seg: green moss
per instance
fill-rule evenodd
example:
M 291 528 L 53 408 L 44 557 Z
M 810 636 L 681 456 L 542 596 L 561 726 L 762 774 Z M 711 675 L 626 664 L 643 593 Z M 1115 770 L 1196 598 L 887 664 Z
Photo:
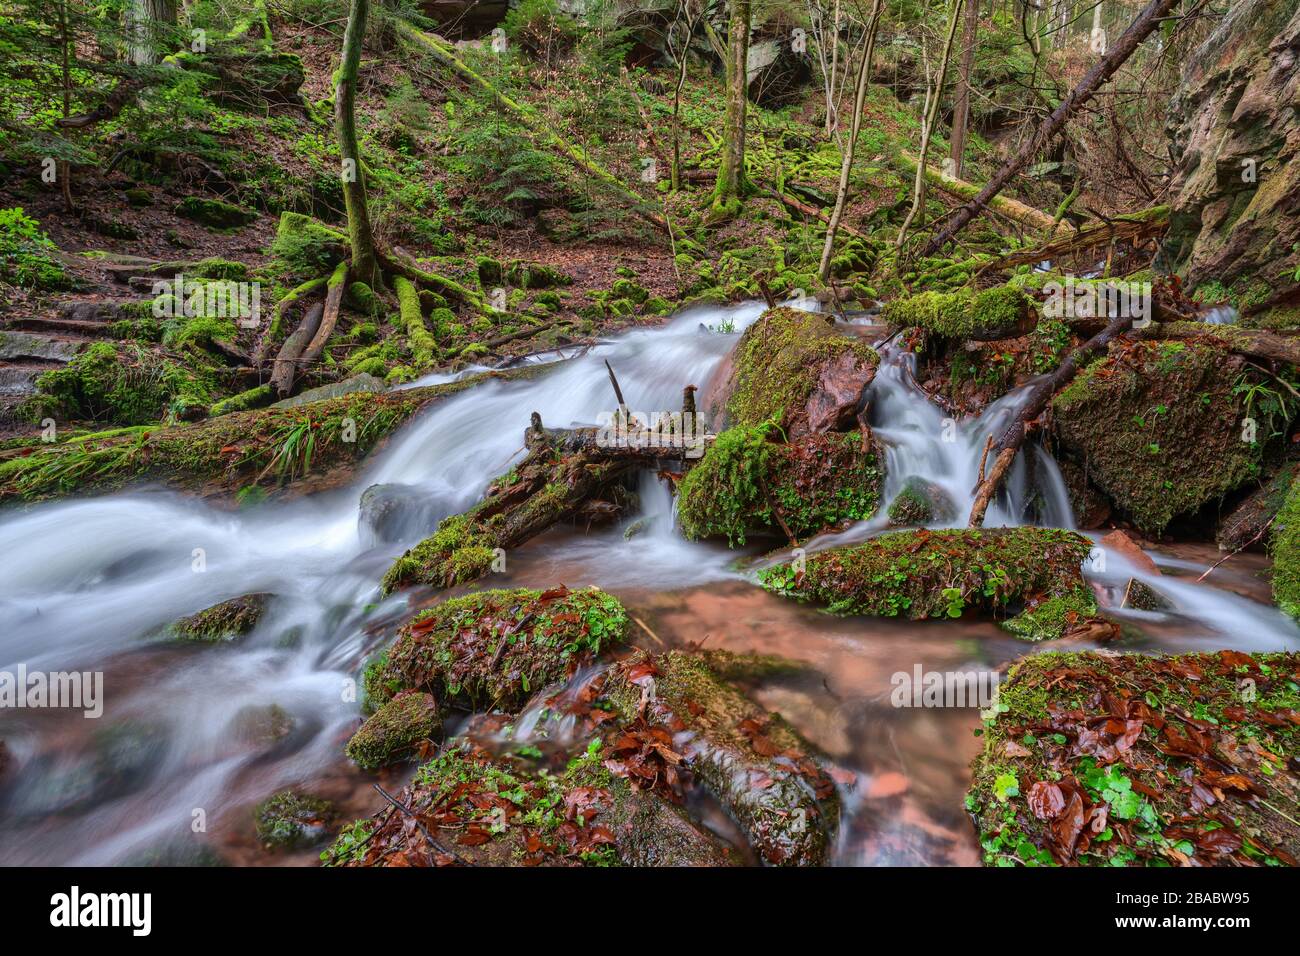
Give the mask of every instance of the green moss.
M 291 789 L 274 794 L 255 809 L 255 826 L 258 839 L 265 847 L 279 849 L 297 849 L 317 843 L 321 840 L 334 814 L 333 808 L 329 801 L 298 793 Z
M 1005 613 L 1031 601 L 1056 596 L 1082 601 L 1084 585 L 1080 569 L 1091 550 L 1091 542 L 1073 531 L 1032 527 L 1005 529 L 918 530 L 886 534 L 859 545 L 809 555 L 802 573 L 794 565 L 780 565 L 760 571 L 760 583 L 772 593 L 825 603 L 833 613 L 908 617 L 912 619 L 959 617 L 969 608 Z
M 1300 621 L 1300 477 L 1293 481 L 1284 504 L 1277 515 L 1270 545 L 1270 552 L 1273 560 L 1272 579 L 1272 589 L 1274 600 L 1283 611 Z
M 437 346 L 433 337 L 425 326 L 418 294 L 413 284 L 403 277 L 398 276 L 394 278 L 394 287 L 398 297 L 402 325 L 406 332 L 413 368 L 424 369 L 432 364 L 437 354 Z
M 365 315 L 373 317 L 380 315 L 383 311 L 383 303 L 367 283 L 357 281 L 351 283 L 348 288 L 348 298 L 351 305 L 358 311 Z
M 949 293 L 929 291 L 910 297 L 892 300 L 885 305 L 882 317 L 886 324 L 901 327 L 918 327 L 937 335 L 959 339 L 975 336 L 995 330 L 1015 328 L 1029 315 L 1029 300 L 1021 291 L 1010 286 L 997 286 L 977 293 L 968 288 Z
M 802 409 L 817 383 L 817 369 L 821 364 L 850 353 L 864 365 L 875 366 L 880 361 L 874 350 L 860 341 L 838 334 L 822 315 L 786 308 L 771 309 L 746 330 L 735 350 L 726 406 L 730 425 L 753 427 L 774 419 L 784 428 L 790 418 Z
M 269 403 L 273 397 L 273 390 L 269 384 L 259 385 L 226 399 L 214 403 L 209 410 L 209 416 L 214 417 L 227 414 L 261 407 Z
M 215 229 L 231 229 L 248 225 L 257 219 L 257 211 L 216 199 L 193 196 L 183 198 L 174 209 L 176 215 Z
M 546 592 L 527 590 L 489 590 L 451 599 L 418 615 L 402 629 L 374 686 L 378 689 L 394 685 L 430 691 L 442 702 L 468 706 L 493 705 L 510 709 L 520 706 L 530 694 L 570 674 L 577 666 L 625 639 L 629 618 L 617 598 L 596 589 L 573 591 L 561 588 Z
M 1050 596 L 1027 608 L 1018 615 L 1002 623 L 1004 629 L 1025 640 L 1038 641 L 1059 638 L 1077 624 L 1085 621 L 1097 614 L 1097 605 L 1092 591 L 1084 584 L 1065 594 Z
M 215 644 L 232 642 L 252 631 L 260 620 L 271 597 L 268 593 L 252 593 L 228 600 L 181 619 L 163 630 L 162 635 L 166 640 L 182 643 L 198 643 Z
M 378 708 L 355 733 L 346 746 L 346 755 L 364 770 L 376 770 L 409 756 L 418 745 L 436 735 L 441 729 L 442 721 L 436 701 L 430 694 L 404 690 L 398 693 Z
M 544 289 L 571 284 L 573 279 L 558 269 L 541 264 L 522 261 L 516 261 L 511 263 L 506 273 L 506 279 L 512 285 L 520 289 Z
M 1212 332 L 1202 341 L 1139 342 L 1115 355 L 1095 361 L 1053 400 L 1053 424 L 1059 453 L 1086 466 L 1089 480 L 1146 535 L 1159 535 L 1174 518 L 1197 512 L 1259 474 L 1266 446 L 1273 429 L 1257 409 L 1249 413 L 1245 402 L 1259 377 L 1216 343 Z M 1243 419 L 1252 413 L 1259 420 L 1256 441 L 1243 441 Z
M 347 256 L 348 240 L 343 233 L 324 225 L 301 213 L 283 212 L 279 221 L 276 237 L 271 246 L 271 254 L 279 260 L 285 273 L 309 280 L 327 275 Z
M 28 400 L 24 410 L 33 420 L 48 417 L 126 424 L 140 424 L 158 421 L 169 413 L 180 413 L 191 407 L 207 408 L 212 399 L 213 383 L 206 377 L 137 345 L 97 342 L 90 345 L 66 365 L 42 374 L 37 381 L 37 394 Z

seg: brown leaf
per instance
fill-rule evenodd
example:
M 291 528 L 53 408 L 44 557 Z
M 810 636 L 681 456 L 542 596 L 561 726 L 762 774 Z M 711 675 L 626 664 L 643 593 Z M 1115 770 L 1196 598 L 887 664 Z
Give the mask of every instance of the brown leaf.
M 1047 820 L 1054 819 L 1059 816 L 1066 805 L 1065 798 L 1059 786 L 1047 781 L 1038 781 L 1031 786 L 1028 796 L 1028 803 L 1035 816 L 1041 820 Z

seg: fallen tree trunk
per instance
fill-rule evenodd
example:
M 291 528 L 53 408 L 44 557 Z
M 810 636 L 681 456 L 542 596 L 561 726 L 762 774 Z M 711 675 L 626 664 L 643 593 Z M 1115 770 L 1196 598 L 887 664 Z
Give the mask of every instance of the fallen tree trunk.
M 1008 197 L 996 196 L 989 201 L 989 207 L 995 212 L 1035 232 L 1066 234 L 1073 231 L 1067 223 L 1055 223 L 1052 217 L 1040 210 Z M 925 168 L 925 178 L 929 184 L 948 194 L 964 201 L 969 201 L 979 195 L 981 190 L 979 186 L 962 179 L 946 176 L 938 169 L 928 164 Z M 916 176 L 918 160 L 908 153 L 900 151 L 897 156 L 897 163 L 908 175 Z
M 665 426 L 658 429 L 634 428 L 619 430 L 612 426 L 581 426 L 569 429 L 545 429 L 540 434 L 529 430 L 526 441 L 531 449 L 539 441 L 569 453 L 581 452 L 595 459 L 640 459 L 648 467 L 659 461 L 690 461 L 699 459 L 716 441 L 716 434 L 694 431 L 693 426 L 679 427 L 674 433 Z
M 1032 249 L 1015 252 L 989 263 L 986 268 L 1007 268 L 1046 261 L 1053 261 L 1084 250 L 1118 241 L 1135 241 L 1159 234 L 1168 227 L 1170 212 L 1170 206 L 1162 205 L 1137 212 L 1113 217 L 1109 221 L 1088 223 L 1076 232 L 1066 228 L 1066 234 L 1057 237 Z
M 1165 16 L 1178 4 L 1180 0 L 1150 0 L 1117 41 L 1051 114 L 1041 122 L 1016 155 L 1007 161 L 990 180 L 977 196 L 954 213 L 943 228 L 933 235 L 919 254 L 923 257 L 932 256 L 967 226 L 1061 130 L 1077 110 L 1091 99 L 1096 92 L 1123 64 L 1149 34 L 1159 26 Z
M 1030 430 L 1030 424 L 1041 415 L 1057 391 L 1072 380 L 1080 369 L 1108 347 L 1111 341 L 1132 327 L 1133 318 L 1115 318 L 1104 330 L 1072 351 L 1055 371 L 1034 383 L 1027 399 L 1013 420 L 985 453 L 986 459 L 990 451 L 994 453 L 994 463 L 976 490 L 975 499 L 968 523 L 969 527 L 981 527 L 988 506 L 1000 486 Z

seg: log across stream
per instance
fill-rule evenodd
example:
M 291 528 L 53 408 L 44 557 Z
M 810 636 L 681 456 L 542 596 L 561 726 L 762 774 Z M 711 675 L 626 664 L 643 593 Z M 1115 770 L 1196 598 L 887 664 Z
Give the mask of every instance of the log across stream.
M 348 765 L 342 749 L 360 714 L 349 684 L 372 649 L 387 640 L 413 603 L 430 604 L 439 596 L 419 589 L 381 600 L 378 585 L 386 567 L 442 517 L 462 511 L 523 454 L 523 433 L 534 410 L 553 428 L 594 422 L 613 406 L 604 361 L 613 365 L 630 408 L 651 413 L 679 409 L 684 384 L 703 387 L 762 305 L 687 310 L 664 327 L 626 333 L 527 381 L 489 381 L 441 403 L 405 427 L 349 488 L 231 513 L 174 493 L 145 490 L 46 504 L 0 516 L 0 669 L 103 671 L 106 714 L 98 720 L 65 711 L 6 710 L 0 713 L 0 864 L 151 862 L 312 863 L 314 851 L 267 856 L 252 836 L 252 806 L 289 785 L 335 800 L 345 821 L 374 810 L 373 778 Z M 777 653 L 808 665 L 804 675 L 753 689 L 763 707 L 780 712 L 836 763 L 849 814 L 836 854 L 839 862 L 867 864 L 977 863 L 979 851 L 961 803 L 977 741 L 977 710 L 894 707 L 890 698 L 895 673 L 991 669 L 1034 650 L 988 623 L 836 618 L 755 588 L 750 575 L 760 547 L 738 554 L 718 544 L 686 542 L 674 529 L 668 488 L 647 471 L 640 479 L 640 513 L 606 529 L 554 529 L 511 552 L 487 586 L 598 585 L 616 594 L 639 621 L 633 640 L 651 649 L 702 642 L 710 648 Z M 1208 544 L 1157 555 L 1171 611 L 1117 613 L 1132 627 L 1125 646 L 1140 650 L 1300 648 L 1300 633 L 1271 606 L 1255 572 L 1263 560 L 1243 554 L 1214 573 L 1215 586 L 1191 583 L 1218 556 Z M 965 523 L 985 436 L 1015 410 L 1024 393 L 1012 392 L 975 421 L 949 421 L 912 382 L 908 357 L 885 350 L 871 401 L 871 426 L 886 448 L 887 475 L 881 511 L 913 476 L 939 484 L 956 500 L 954 527 Z M 985 523 L 1073 525 L 1050 457 L 1035 448 L 1025 452 Z M 205 649 L 161 644 L 150 633 L 184 615 L 251 591 L 275 594 L 255 630 L 236 644 Z M 358 521 L 363 491 L 381 484 L 399 505 L 381 532 Z M 1089 574 L 1098 588 L 1122 589 L 1131 575 L 1121 556 L 1110 553 L 1106 571 Z M 876 533 L 875 519 L 806 547 L 814 549 Z M 391 770 L 378 778 L 392 792 L 403 773 Z

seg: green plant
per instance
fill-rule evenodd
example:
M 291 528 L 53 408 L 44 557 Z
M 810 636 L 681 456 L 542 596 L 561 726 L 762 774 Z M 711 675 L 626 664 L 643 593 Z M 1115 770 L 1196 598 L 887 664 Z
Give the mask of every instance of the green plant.
M 57 260 L 57 248 L 41 228 L 37 221 L 25 215 L 22 207 L 0 209 L 0 281 L 39 291 L 57 291 L 70 289 L 75 286 L 74 280 Z

